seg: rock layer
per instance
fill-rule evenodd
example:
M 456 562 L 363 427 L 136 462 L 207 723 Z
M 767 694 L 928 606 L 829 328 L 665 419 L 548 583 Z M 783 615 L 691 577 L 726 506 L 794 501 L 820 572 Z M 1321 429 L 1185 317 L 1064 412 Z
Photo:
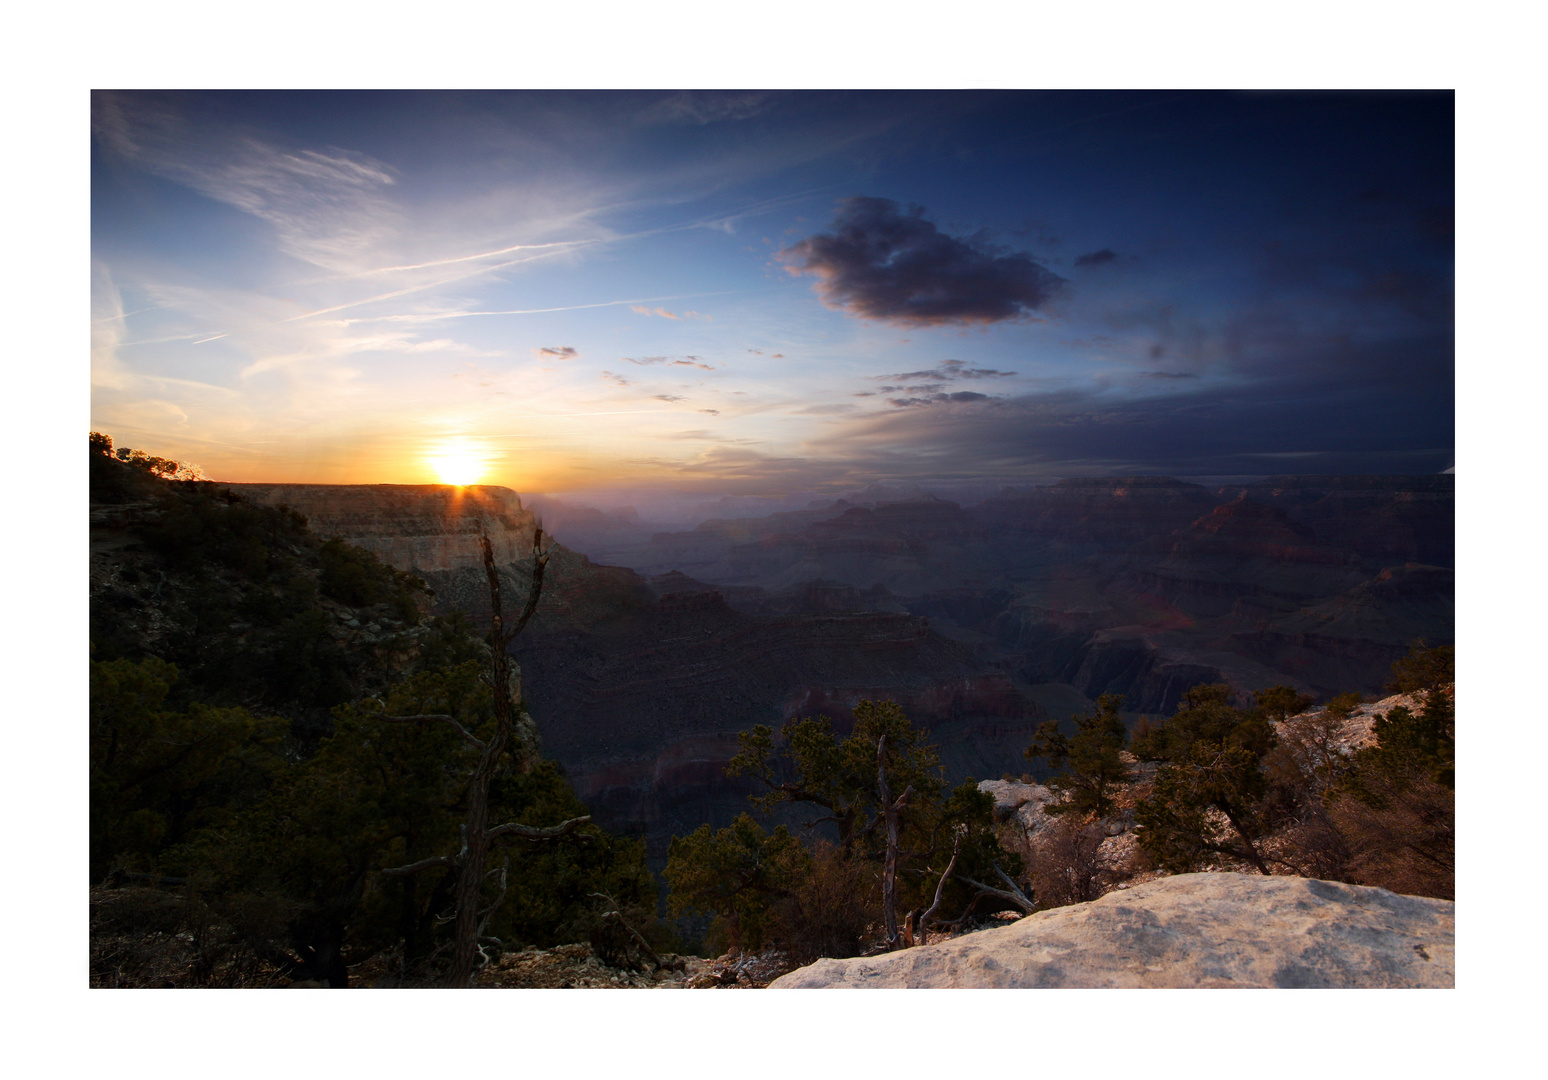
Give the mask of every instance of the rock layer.
M 882 956 L 844 960 L 824 959 L 776 980 L 770 988 L 1202 988 L 1213 987 L 1342 988 L 1450 988 L 1454 986 L 1454 903 L 1400 895 L 1385 890 L 1300 878 L 1214 873 L 1169 877 L 1110 894 L 1098 900 L 1034 914 L 1007 926 Z
M 305 516 L 313 532 L 323 537 L 338 536 L 368 550 L 390 565 L 419 574 L 482 568 L 477 539 L 481 523 L 487 531 L 498 563 L 520 563 L 530 558 L 535 515 L 524 509 L 517 492 L 499 486 L 389 485 L 224 484 L 252 501 L 272 505 L 285 505 Z

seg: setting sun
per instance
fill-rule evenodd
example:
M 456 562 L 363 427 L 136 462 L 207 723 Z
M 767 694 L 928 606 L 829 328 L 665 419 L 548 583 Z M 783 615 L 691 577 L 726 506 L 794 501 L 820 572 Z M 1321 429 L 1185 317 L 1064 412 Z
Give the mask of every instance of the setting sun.
M 427 458 L 427 462 L 436 473 L 442 483 L 459 486 L 465 486 L 477 483 L 483 476 L 486 469 L 486 461 L 482 452 L 465 441 L 459 440 L 445 444 Z

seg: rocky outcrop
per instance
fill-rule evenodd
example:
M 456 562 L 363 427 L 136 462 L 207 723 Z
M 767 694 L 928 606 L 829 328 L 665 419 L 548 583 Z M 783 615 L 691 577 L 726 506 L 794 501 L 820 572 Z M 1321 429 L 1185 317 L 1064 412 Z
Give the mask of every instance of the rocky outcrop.
M 1213 872 L 1165 878 L 1079 904 L 1027 916 L 1011 925 L 877 957 L 819 961 L 772 982 L 772 989 L 829 988 L 1401 988 L 1454 986 L 1454 904 L 1448 901 L 1405 896 L 1384 890 L 1299 878 Z
M 1043 785 L 1000 780 L 989 780 L 978 783 L 978 789 L 988 794 L 995 800 L 994 815 L 999 822 L 1014 819 L 1028 837 L 1034 835 L 1049 823 L 1050 819 L 1043 809 L 1048 803 L 1057 799 L 1057 793 Z
M 482 568 L 477 538 L 481 526 L 488 532 L 497 562 L 505 564 L 529 560 L 535 520 L 515 491 L 498 486 L 389 485 L 224 484 L 254 502 L 287 506 L 306 517 L 312 531 L 322 537 L 338 536 L 376 554 L 385 563 L 424 576 L 429 573 Z

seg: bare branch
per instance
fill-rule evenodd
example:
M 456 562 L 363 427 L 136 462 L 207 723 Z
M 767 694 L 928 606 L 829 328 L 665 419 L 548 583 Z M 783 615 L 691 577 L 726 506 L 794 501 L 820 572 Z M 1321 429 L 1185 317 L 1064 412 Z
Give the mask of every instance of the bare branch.
M 480 751 L 484 750 L 486 745 L 483 741 L 474 736 L 452 717 L 444 714 L 424 714 L 408 716 L 394 716 L 384 714 L 376 714 L 377 719 L 398 723 L 431 722 L 443 722 L 454 728 L 463 739 Z
M 485 838 L 489 840 L 501 835 L 510 834 L 531 840 L 541 840 L 557 838 L 573 832 L 575 828 L 591 820 L 590 816 L 586 815 L 568 820 L 558 825 L 550 827 L 533 827 L 513 822 L 494 827 L 486 831 Z
M 535 612 L 541 594 L 546 566 L 553 549 L 551 544 L 547 550 L 543 550 L 542 543 L 544 536 L 541 526 L 535 528 L 533 546 L 533 563 L 532 580 L 529 588 L 527 600 L 523 610 L 509 629 L 502 631 L 497 625 L 496 630 L 496 648 L 502 648 L 520 634 Z
M 488 908 L 481 914 L 477 927 L 476 936 L 481 940 L 487 940 L 485 933 L 490 919 L 503 903 L 507 890 L 507 874 L 510 856 L 506 856 L 499 868 L 490 872 L 490 874 L 499 873 L 499 891 L 497 896 Z
M 399 876 L 411 874 L 421 870 L 439 866 L 454 869 L 458 866 L 457 858 L 442 855 L 429 858 L 406 866 L 381 870 L 385 876 Z
M 590 893 L 589 896 L 603 900 L 612 907 L 612 910 L 602 913 L 601 918 L 605 920 L 616 920 L 629 934 L 635 942 L 651 960 L 659 971 L 666 966 L 644 937 L 625 919 L 616 900 L 605 894 L 599 893 Z
M 1021 909 L 1024 913 L 1031 914 L 1035 909 L 1035 904 L 1004 872 L 996 863 L 994 868 L 999 877 L 1009 886 L 1009 891 L 992 887 L 964 876 L 959 879 L 978 890 L 982 894 L 992 896 L 1009 902 Z
M 940 906 L 945 886 L 954 870 L 960 849 L 961 835 L 959 834 L 954 845 L 952 856 L 945 870 L 938 881 L 932 904 L 921 916 L 918 923 L 920 938 L 919 944 L 926 944 L 928 939 L 928 924 Z

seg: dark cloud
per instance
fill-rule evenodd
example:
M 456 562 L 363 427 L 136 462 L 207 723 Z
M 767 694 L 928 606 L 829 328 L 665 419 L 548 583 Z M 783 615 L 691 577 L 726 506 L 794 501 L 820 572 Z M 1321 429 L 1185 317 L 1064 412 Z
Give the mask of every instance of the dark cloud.
M 1201 377 L 1195 373 L 1166 372 L 1158 371 L 1147 371 L 1139 373 L 1143 376 L 1152 378 L 1171 379 L 1196 379 Z
M 995 254 L 970 241 L 948 236 L 923 217 L 923 207 L 912 207 L 904 214 L 893 200 L 862 196 L 843 200 L 830 232 L 813 235 L 777 253 L 792 273 L 816 275 L 818 292 L 827 306 L 858 316 L 909 326 L 934 326 L 950 324 L 988 324 L 1025 316 L 1044 306 L 1065 281 L 1023 253 Z
M 948 403 L 962 403 L 985 400 L 989 400 L 989 395 L 970 391 L 961 391 L 950 393 L 932 393 L 921 396 L 906 398 L 889 398 L 888 403 L 901 408 Z
M 539 359 L 551 359 L 566 360 L 578 358 L 579 354 L 576 348 L 569 346 L 540 347 L 534 351 Z
M 897 373 L 872 377 L 878 380 L 895 380 L 932 379 L 939 380 L 1001 378 L 1014 376 L 1018 372 L 981 368 L 970 368 L 961 360 L 949 359 L 942 362 L 937 368 L 904 373 Z M 884 391 L 898 389 L 895 387 L 883 387 Z
M 1115 262 L 1118 257 L 1114 251 L 1106 248 L 1080 255 L 1074 261 L 1075 267 L 1094 266 Z
M 1041 393 L 948 407 L 930 398 L 897 397 L 889 410 L 867 412 L 808 442 L 814 455 L 830 455 L 852 468 L 917 472 L 924 462 L 950 462 L 955 473 L 1089 475 L 1143 472 L 1182 475 L 1304 473 L 1427 473 L 1449 466 L 1454 460 L 1454 410 L 1450 387 L 1451 340 L 1413 338 L 1384 347 L 1333 346 L 1311 366 L 1300 348 L 1279 355 L 1270 375 L 1215 383 L 1184 373 L 1143 373 L 1168 383 L 1149 395 L 1125 395 L 1113 388 Z

